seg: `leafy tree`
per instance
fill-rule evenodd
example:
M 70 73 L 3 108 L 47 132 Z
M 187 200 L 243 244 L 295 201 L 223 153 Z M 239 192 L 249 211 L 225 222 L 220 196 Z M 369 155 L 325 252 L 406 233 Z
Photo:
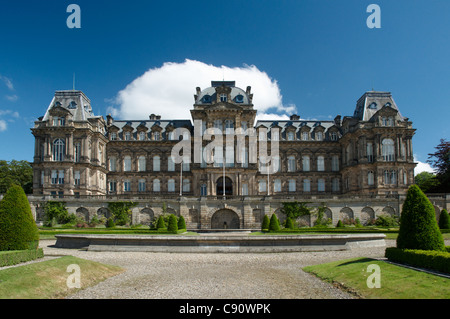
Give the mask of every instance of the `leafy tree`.
M 302 216 L 309 215 L 311 214 L 311 210 L 307 207 L 307 203 L 305 202 L 299 202 L 296 201 L 292 202 L 288 202 L 282 203 L 283 207 L 282 205 L 281 212 L 283 213 L 288 217 L 289 217 L 294 220 Z
M 424 171 L 415 176 L 415 182 L 420 188 L 424 193 L 431 192 L 432 192 L 439 187 L 440 183 L 438 179 L 435 174 L 428 172 Z
M 269 227 L 269 231 L 279 231 L 280 229 L 279 221 L 275 213 L 273 213 L 271 217 Z
M 39 235 L 38 230 L 31 212 L 31 208 L 26 195 L 22 187 L 17 185 L 13 185 L 8 190 L 4 197 L 0 202 L 0 250 L 23 250 L 37 248 L 39 239 Z
M 70 223 L 74 223 L 77 217 L 73 214 L 69 215 L 64 202 L 51 201 L 47 201 L 44 206 L 45 225 L 51 227 L 55 223 L 63 224 Z
M 136 206 L 136 203 L 132 202 L 110 202 L 109 204 L 108 202 L 108 207 L 117 225 L 122 226 L 127 224 L 130 222 L 131 210 L 132 207 Z
M 440 229 L 450 229 L 450 217 L 446 209 L 443 209 L 441 212 L 439 219 L 439 224 L 438 224 Z
M 26 194 L 32 194 L 33 174 L 33 170 L 31 165 L 28 161 L 20 160 L 22 161 L 13 160 L 9 162 L 4 160 L 0 160 L 0 193 L 4 194 L 12 185 L 17 185 L 21 186 L 24 190 Z
M 411 185 L 408 190 L 406 198 L 404 202 L 400 219 L 400 227 L 397 239 L 397 247 L 403 249 L 437 250 L 444 251 L 444 242 L 435 217 L 435 212 L 432 204 L 426 196 L 417 185 Z
M 429 154 L 428 153 L 429 157 L 427 161 L 431 166 L 435 168 L 437 173 L 436 176 L 440 183 L 441 184 L 432 191 L 435 192 L 450 192 L 450 142 L 445 140 L 446 139 L 441 139 L 439 144 L 435 148 L 437 152 Z
M 174 232 L 175 234 L 178 230 L 178 227 L 177 218 L 174 214 L 170 214 L 169 219 L 169 221 L 167 229 L 170 232 Z

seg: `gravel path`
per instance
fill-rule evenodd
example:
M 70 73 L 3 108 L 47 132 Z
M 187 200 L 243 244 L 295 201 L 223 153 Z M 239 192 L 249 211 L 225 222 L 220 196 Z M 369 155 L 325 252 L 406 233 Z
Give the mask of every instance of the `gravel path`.
M 300 299 L 307 298 L 346 299 L 354 297 L 334 287 L 305 272 L 301 268 L 305 266 L 356 257 L 364 257 L 383 258 L 385 248 L 359 249 L 348 251 L 326 252 L 310 252 L 267 254 L 220 253 L 198 254 L 130 252 L 94 252 L 69 249 L 59 249 L 50 247 L 56 241 L 42 240 L 40 246 L 44 248 L 44 253 L 48 255 L 70 255 L 107 264 L 122 266 L 126 271 L 99 284 L 80 291 L 68 298 L 78 299 L 142 299 L 151 298 L 174 299 Z M 393 246 L 396 242 L 387 240 L 387 246 Z

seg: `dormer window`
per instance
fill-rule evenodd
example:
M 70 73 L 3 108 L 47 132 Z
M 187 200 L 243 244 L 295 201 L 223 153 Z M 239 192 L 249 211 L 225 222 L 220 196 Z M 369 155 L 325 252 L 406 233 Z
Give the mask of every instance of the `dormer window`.
M 54 117 L 53 120 L 53 126 L 64 126 L 65 124 L 65 117 Z
M 123 138 L 127 141 L 130 141 L 131 139 L 131 132 L 125 132 L 124 135 L 125 138 Z
M 377 104 L 374 102 L 369 105 L 369 109 L 377 109 Z
M 71 109 L 76 109 L 77 105 L 74 101 L 71 101 L 69 104 L 68 108 Z
M 391 103 L 389 102 L 388 101 L 385 105 L 385 107 L 391 107 Z
M 240 94 L 236 96 L 235 99 L 236 103 L 243 103 L 244 99 L 244 97 Z
M 202 100 L 203 100 L 204 103 L 210 103 L 211 101 L 211 96 L 209 95 L 205 95 Z
M 223 102 L 227 102 L 227 94 L 222 93 L 221 95 L 220 93 L 220 101 Z

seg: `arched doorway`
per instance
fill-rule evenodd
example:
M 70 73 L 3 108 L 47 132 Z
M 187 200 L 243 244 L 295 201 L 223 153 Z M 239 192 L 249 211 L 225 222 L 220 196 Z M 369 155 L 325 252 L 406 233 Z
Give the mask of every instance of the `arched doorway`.
M 225 195 L 230 196 L 233 194 L 233 185 L 232 181 L 229 177 L 225 177 Z M 221 177 L 217 180 L 216 185 L 216 194 L 219 195 L 224 195 L 224 186 L 223 177 Z
M 240 223 L 239 216 L 233 211 L 229 209 L 221 209 L 214 213 L 211 219 L 211 229 L 239 229 L 240 227 Z

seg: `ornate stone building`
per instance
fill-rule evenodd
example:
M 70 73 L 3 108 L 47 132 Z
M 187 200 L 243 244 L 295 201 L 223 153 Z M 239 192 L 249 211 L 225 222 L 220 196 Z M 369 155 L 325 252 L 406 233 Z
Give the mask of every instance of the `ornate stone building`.
M 415 130 L 408 118 L 403 117 L 389 92 L 366 92 L 357 102 L 353 116 L 336 116 L 333 121 L 318 121 L 304 120 L 293 114 L 289 120 L 255 121 L 256 113 L 252 101 L 251 86 L 244 90 L 235 86 L 235 81 L 213 81 L 210 88 L 196 90 L 190 119 L 182 120 L 165 119 L 153 114 L 139 121 L 115 120 L 109 115 L 105 118 L 93 114 L 89 99 L 80 91 L 57 91 L 44 116 L 39 119 L 32 130 L 35 140 L 33 202 L 38 215 L 44 200 L 51 199 L 64 200 L 72 212 L 91 218 L 95 213 L 108 215 L 107 202 L 117 200 L 133 200 L 139 204 L 133 209 L 133 223 L 145 223 L 161 213 L 163 204 L 173 213 L 184 216 L 189 227 L 197 229 L 220 228 L 258 228 L 264 214 L 279 213 L 282 202 L 294 200 L 327 207 L 326 215 L 335 223 L 341 218 L 359 218 L 364 222 L 381 214 L 399 214 L 403 196 L 414 181 L 414 168 L 412 140 Z M 264 144 L 269 151 L 266 156 L 261 155 Z M 265 158 L 270 159 L 269 165 L 264 164 Z M 311 225 L 315 221 L 310 219 L 305 222 Z M 173 152 L 182 146 L 182 152 Z

